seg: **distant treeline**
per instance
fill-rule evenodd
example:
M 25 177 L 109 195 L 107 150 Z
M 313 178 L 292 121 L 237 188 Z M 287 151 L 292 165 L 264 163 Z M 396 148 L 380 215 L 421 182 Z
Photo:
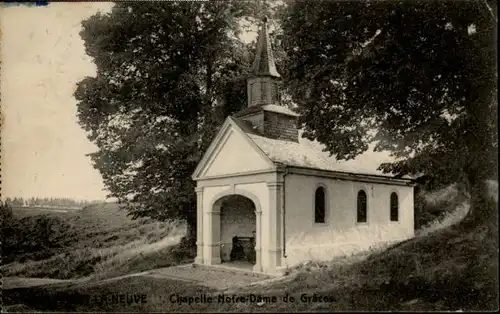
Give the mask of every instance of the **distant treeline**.
M 101 203 L 102 201 L 95 200 L 91 201 L 85 200 L 76 200 L 68 198 L 52 198 L 44 197 L 46 198 L 33 197 L 25 199 L 26 198 L 18 197 L 10 198 L 12 197 L 7 197 L 4 203 L 13 206 L 43 206 L 66 207 L 82 207 L 88 205 L 97 203 Z

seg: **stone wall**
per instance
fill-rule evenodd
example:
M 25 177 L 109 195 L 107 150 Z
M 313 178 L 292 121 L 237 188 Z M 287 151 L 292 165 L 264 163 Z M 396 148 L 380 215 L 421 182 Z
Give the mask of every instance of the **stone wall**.
M 268 111 L 265 111 L 264 116 L 264 131 L 265 135 L 271 138 L 284 140 L 288 140 L 298 142 L 298 138 L 297 117 L 282 114 Z

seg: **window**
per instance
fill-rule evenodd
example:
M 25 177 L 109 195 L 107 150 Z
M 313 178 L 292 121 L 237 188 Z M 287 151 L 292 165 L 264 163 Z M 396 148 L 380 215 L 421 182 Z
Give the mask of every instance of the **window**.
M 272 87 L 272 94 L 273 99 L 271 99 L 275 102 L 279 102 L 280 101 L 279 92 L 279 87 L 277 83 L 275 82 L 273 82 Z
M 261 93 L 259 87 L 260 87 L 258 83 L 253 83 L 252 86 L 252 95 L 251 100 L 252 98 L 252 104 L 253 104 L 257 103 L 261 101 Z
M 366 191 L 361 190 L 358 192 L 357 199 L 357 222 L 359 223 L 363 223 L 367 222 L 367 196 L 365 192 Z
M 262 101 L 267 103 L 268 93 L 268 89 L 267 91 L 268 85 L 267 87 L 267 82 L 261 82 L 261 99 Z
M 315 196 L 315 223 L 325 223 L 325 192 L 323 187 L 319 187 L 316 189 Z
M 254 85 L 253 83 L 249 85 L 248 97 L 249 99 L 249 105 L 250 107 L 253 103 L 253 96 L 252 98 L 254 91 L 253 85 Z
M 390 221 L 398 221 L 398 209 L 399 211 L 398 195 L 394 192 L 392 192 L 390 198 Z

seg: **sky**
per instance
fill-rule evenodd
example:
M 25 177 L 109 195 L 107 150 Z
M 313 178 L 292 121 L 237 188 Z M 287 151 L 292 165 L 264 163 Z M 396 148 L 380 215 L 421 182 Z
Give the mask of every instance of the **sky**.
M 57 3 L 53 2 L 46 6 L 18 6 L 0 7 L 1 53 L 2 60 L 0 89 L 1 93 L 2 122 L 1 139 L 1 197 L 68 197 L 78 199 L 100 200 L 105 198 L 107 193 L 98 170 L 94 169 L 87 154 L 98 149 L 87 138 L 82 128 L 78 125 L 76 115 L 76 101 L 73 95 L 77 83 L 86 76 L 95 76 L 96 69 L 91 59 L 85 54 L 83 41 L 79 35 L 81 28 L 81 21 L 99 12 L 109 12 L 113 4 L 108 2 L 95 2 Z M 245 35 L 244 41 L 251 41 L 257 34 L 253 32 Z
M 76 114 L 76 101 L 72 95 L 78 82 L 86 76 L 95 76 L 95 66 L 84 51 L 83 42 L 79 35 L 82 20 L 88 18 L 99 10 L 107 11 L 112 7 L 112 3 L 86 2 L 88 3 L 51 3 L 46 7 L 24 6 L 0 8 L 2 76 L 0 88 L 2 105 L 1 156 L 1 197 L 66 197 L 97 200 L 104 199 L 106 195 L 100 174 L 92 165 L 86 154 L 96 150 L 95 146 L 87 140 L 85 133 L 77 123 Z

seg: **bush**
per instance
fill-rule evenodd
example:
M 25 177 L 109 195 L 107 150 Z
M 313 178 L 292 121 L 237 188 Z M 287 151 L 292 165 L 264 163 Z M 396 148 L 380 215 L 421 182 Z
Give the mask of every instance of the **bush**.
M 28 259 L 35 260 L 45 259 L 55 254 L 58 250 L 65 246 L 65 239 L 71 235 L 71 226 L 58 217 L 53 217 L 45 215 L 38 215 L 25 217 L 17 220 L 12 214 L 12 209 L 7 205 L 1 205 L 2 229 L 2 250 L 3 264 L 9 263 L 15 261 L 24 261 Z
M 12 209 L 8 204 L 1 202 L 0 203 L 0 223 L 2 227 L 2 231 L 3 230 L 4 224 L 8 224 L 13 218 L 13 214 Z
M 170 253 L 173 259 L 178 263 L 188 263 L 193 261 L 196 256 L 196 245 L 193 245 L 192 240 L 191 238 L 187 237 L 183 237 L 180 242 L 176 245 L 171 247 L 170 249 Z

